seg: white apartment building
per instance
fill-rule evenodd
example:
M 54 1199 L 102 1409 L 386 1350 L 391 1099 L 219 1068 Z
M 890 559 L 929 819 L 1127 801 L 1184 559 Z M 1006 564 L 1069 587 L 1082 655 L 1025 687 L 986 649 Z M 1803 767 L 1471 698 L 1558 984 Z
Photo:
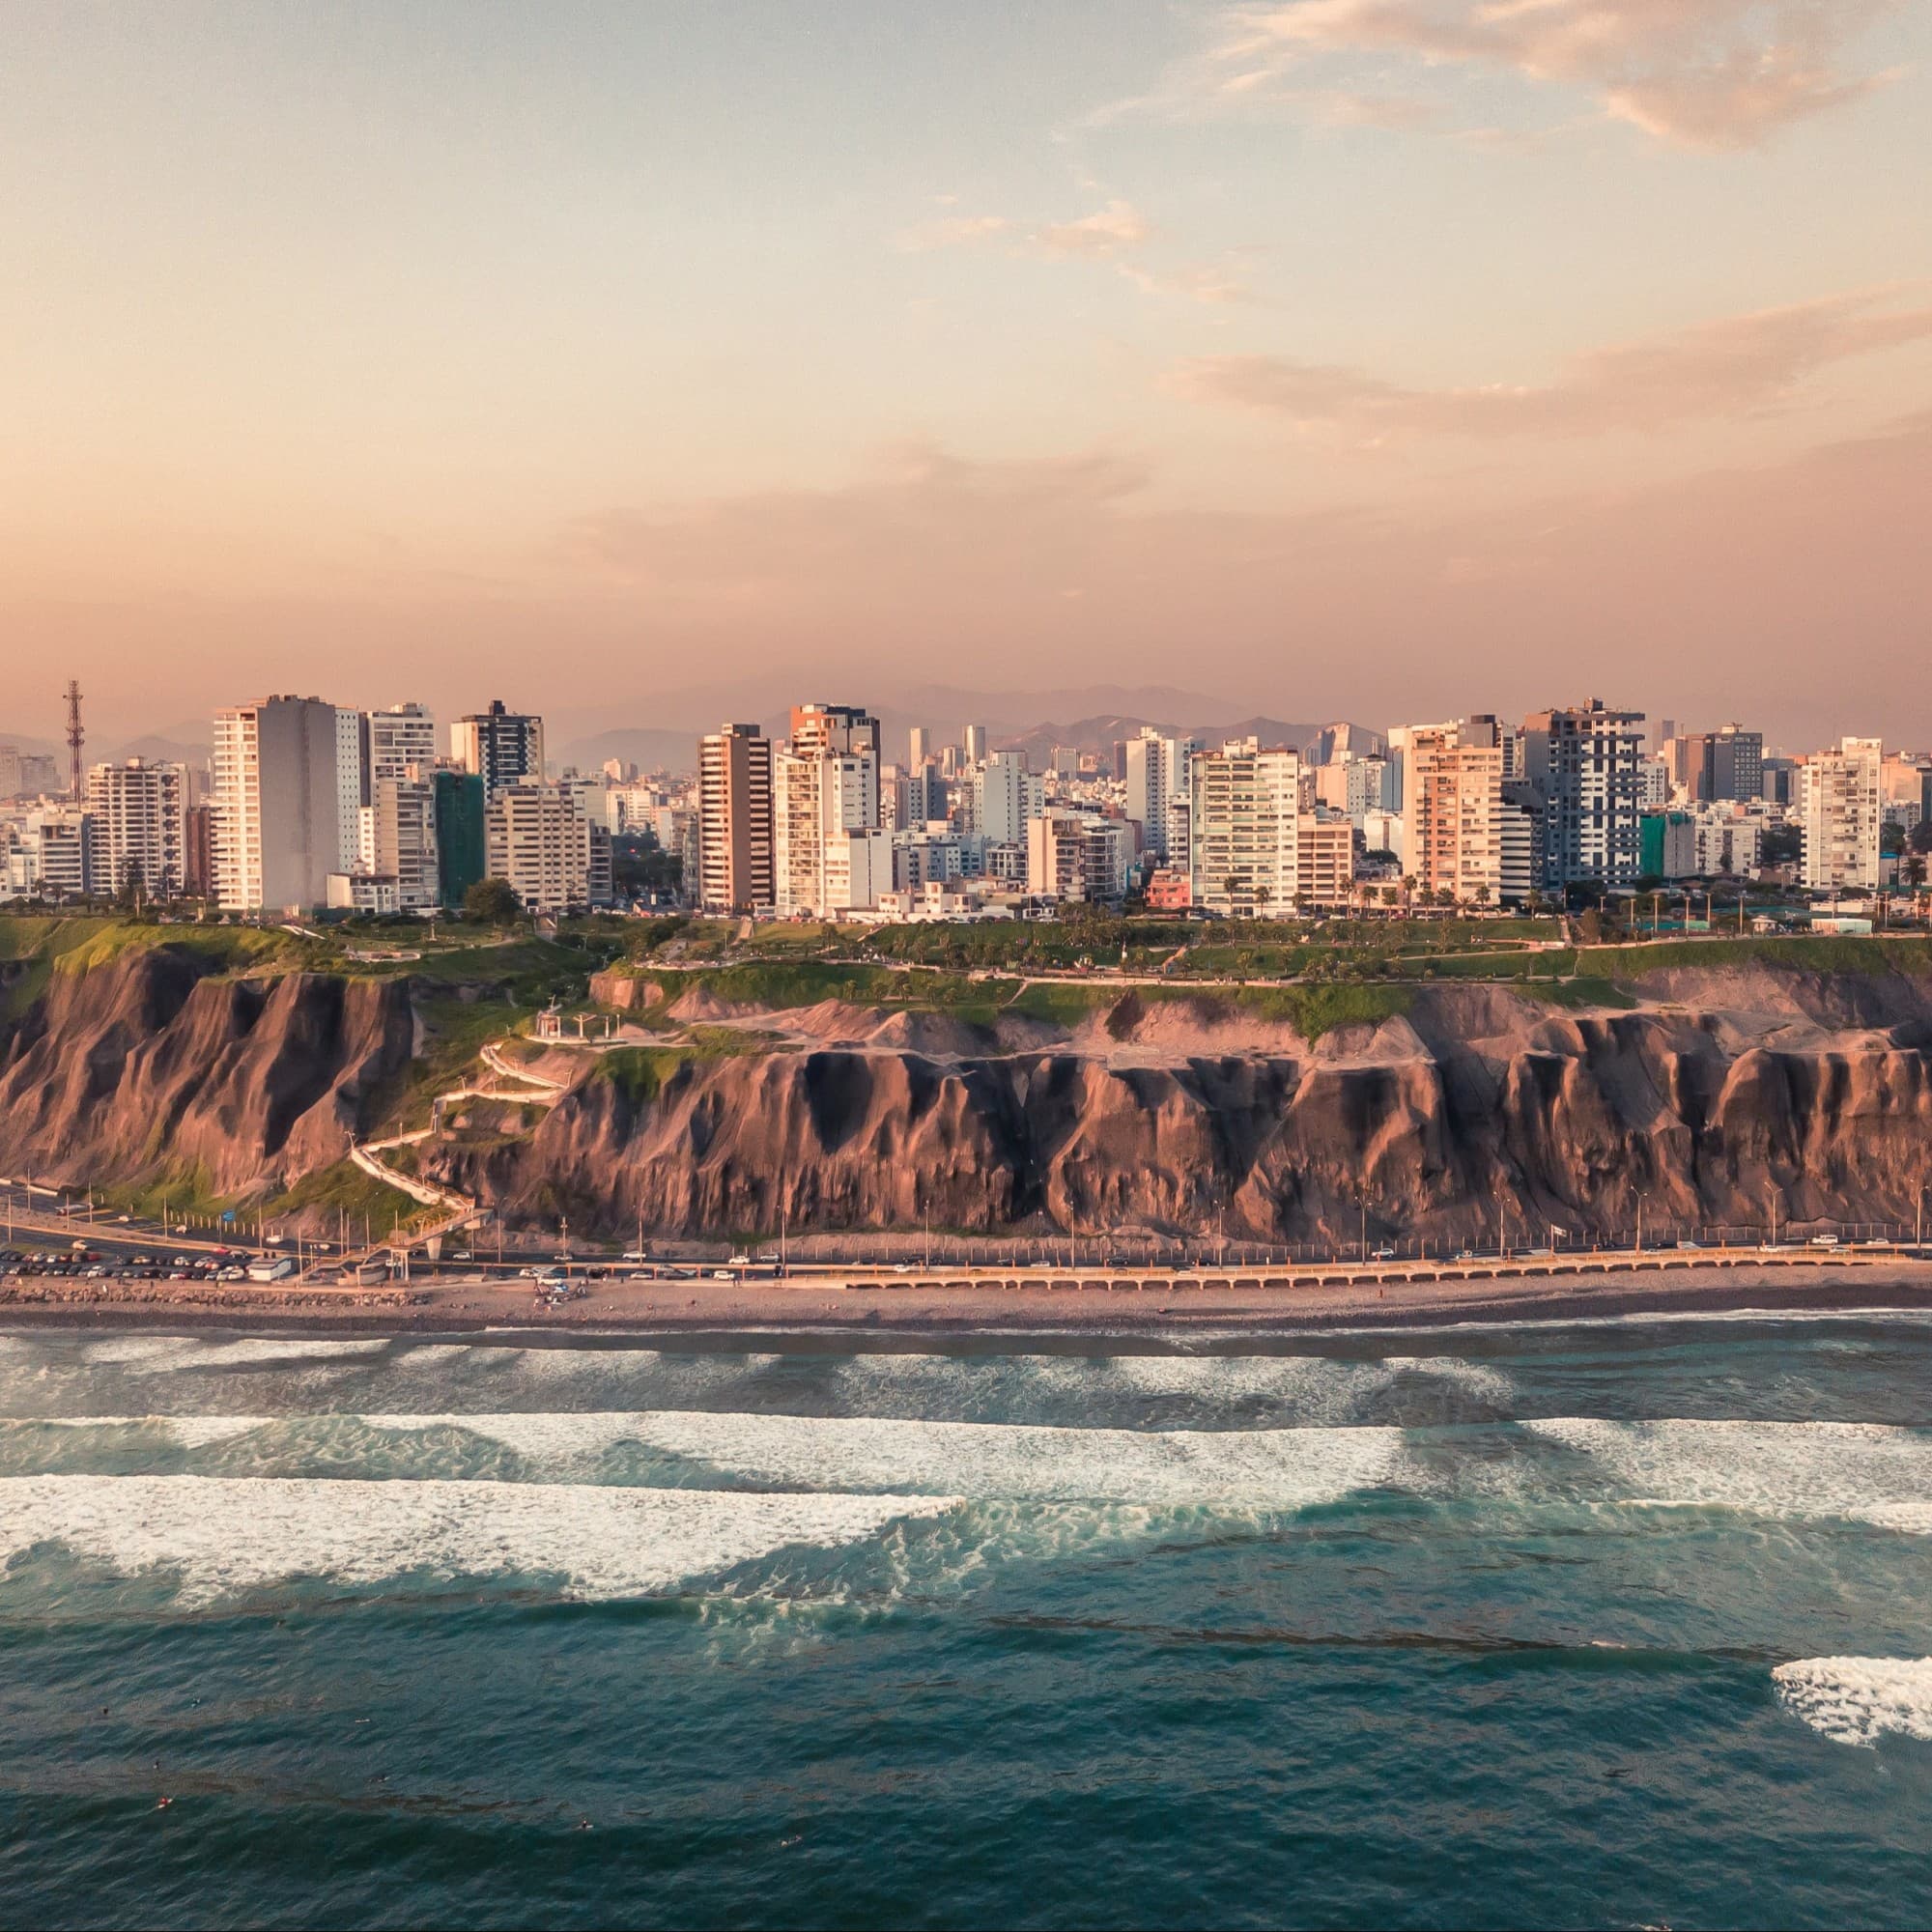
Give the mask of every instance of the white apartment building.
M 1045 810 L 1045 780 L 1027 769 L 1024 753 L 1016 752 L 993 753 L 970 767 L 962 790 L 969 806 L 962 828 L 995 843 L 1018 842 L 1025 838 L 1027 822 Z
M 1403 814 L 1395 810 L 1377 810 L 1365 814 L 1362 826 L 1365 850 L 1370 853 L 1387 852 L 1400 863 L 1404 856 L 1405 836 Z
M 1170 803 L 1189 790 L 1189 763 L 1196 748 L 1193 739 L 1164 736 L 1153 726 L 1146 726 L 1126 744 L 1125 816 L 1141 825 L 1145 847 L 1164 863 L 1172 857 Z
M 1473 718 L 1440 724 L 1397 728 L 1389 736 L 1403 757 L 1402 863 L 1418 893 L 1447 894 L 1459 903 L 1497 903 L 1503 894 L 1503 750 L 1492 719 Z
M 849 845 L 839 844 L 853 835 L 877 831 L 877 756 L 870 751 L 821 750 L 808 743 L 807 749 L 787 748 L 773 754 L 772 835 L 775 910 L 779 916 L 818 916 L 835 908 L 828 866 L 837 866 L 845 881 L 839 895 L 844 909 L 854 877 Z M 890 838 L 887 834 L 885 871 L 879 890 L 891 890 Z
M 867 830 L 835 834 L 824 841 L 822 899 L 818 910 L 827 917 L 875 908 L 881 896 L 894 889 L 894 836 L 880 828 Z
M 568 790 L 549 784 L 504 784 L 487 803 L 485 816 L 486 875 L 506 882 L 532 913 L 556 913 L 599 903 L 609 895 L 597 877 L 594 847 L 600 831 L 582 814 Z M 604 872 L 609 875 L 608 836 L 603 845 Z
M 148 762 L 139 758 L 92 766 L 86 782 L 86 808 L 95 820 L 96 869 L 102 892 L 140 891 L 151 896 L 171 897 L 185 889 L 186 772 L 180 762 Z
M 1858 887 L 1873 890 L 1879 885 L 1883 754 L 1881 739 L 1846 737 L 1834 751 L 1813 753 L 1800 766 L 1798 810 L 1802 841 L 1802 883 L 1813 891 L 1834 891 Z
M 1191 761 L 1191 889 L 1195 904 L 1231 917 L 1287 916 L 1299 888 L 1298 844 L 1300 764 L 1298 753 L 1283 749 L 1263 751 L 1253 737 L 1226 742 L 1219 751 L 1196 753 Z
M 435 720 L 420 703 L 407 702 L 364 714 L 365 748 L 364 766 L 369 786 L 384 779 L 405 781 L 414 776 L 427 779 L 437 763 Z
M 1538 844 L 1538 816 L 1533 805 L 1504 801 L 1498 818 L 1498 841 L 1500 869 L 1499 901 L 1509 904 L 1522 906 L 1539 888 Z
M 360 775 L 360 713 L 341 711 L 318 698 L 280 696 L 217 713 L 213 724 L 211 837 L 215 896 L 223 910 L 245 912 L 305 909 L 326 903 L 328 874 L 355 869 L 359 842 Z
M 968 864 L 969 839 L 942 823 L 892 834 L 893 863 L 892 890 L 919 892 L 927 882 L 955 880 L 978 868 Z
M 74 895 L 108 891 L 97 838 L 97 821 L 89 810 L 78 805 L 43 799 L 14 817 L 4 850 L 6 894 L 11 896 Z
M 1762 868 L 1762 842 L 1768 815 L 1761 805 L 1720 801 L 1692 808 L 1696 873 L 1706 877 L 1752 877 Z
M 360 835 L 357 869 L 361 872 L 392 880 L 398 910 L 430 911 L 440 905 L 440 891 L 435 784 L 428 767 L 420 778 L 381 777 L 371 781 L 371 801 L 359 812 Z
M 384 917 L 393 916 L 402 910 L 395 877 L 359 870 L 330 873 L 327 882 L 327 904 L 329 909 Z

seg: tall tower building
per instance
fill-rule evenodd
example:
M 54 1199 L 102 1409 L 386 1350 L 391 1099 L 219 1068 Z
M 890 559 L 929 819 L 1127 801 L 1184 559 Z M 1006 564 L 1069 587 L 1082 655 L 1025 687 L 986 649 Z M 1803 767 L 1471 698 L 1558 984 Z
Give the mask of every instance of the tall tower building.
M 1483 717 L 1431 725 L 1401 727 L 1390 733 L 1391 747 L 1402 754 L 1404 778 L 1402 813 L 1405 867 L 1420 892 L 1450 894 L 1459 903 L 1492 902 L 1503 893 L 1503 804 L 1504 753 L 1494 718 Z
M 696 901 L 705 910 L 720 912 L 766 912 L 774 901 L 773 837 L 773 746 L 756 724 L 728 724 L 699 740 L 698 810 L 698 889 Z
M 1533 789 L 1544 818 L 1543 885 L 1557 891 L 1576 881 L 1594 881 L 1605 886 L 1631 886 L 1640 874 L 1639 799 L 1643 790 L 1638 767 L 1645 722 L 1642 712 L 1612 710 L 1594 698 L 1587 705 L 1530 714 L 1522 731 L 1523 775 Z
M 458 720 L 451 727 L 452 756 L 461 769 L 482 776 L 487 796 L 509 784 L 543 782 L 545 762 L 543 720 L 535 715 L 510 713 L 499 698 L 484 714 L 471 714 Z
M 1137 738 L 1125 742 L 1126 817 L 1141 824 L 1144 847 L 1165 863 L 1171 856 L 1170 803 L 1175 797 L 1187 795 L 1189 787 L 1188 765 L 1195 749 L 1194 740 L 1164 736 L 1152 726 L 1143 726 Z
M 359 809 L 358 757 L 344 754 L 359 745 L 359 716 L 312 697 L 281 696 L 216 713 L 213 726 L 211 837 L 216 899 L 225 911 L 301 910 L 326 903 L 327 875 L 353 865 Z
M 1799 768 L 1799 812 L 1801 825 L 1803 884 L 1809 890 L 1875 889 L 1879 882 L 1881 846 L 1883 749 L 1881 739 L 1846 737 L 1834 751 L 1813 753 Z
M 186 882 L 186 775 L 183 764 L 170 762 L 150 763 L 139 758 L 94 765 L 87 775 L 86 807 L 95 819 L 95 865 L 103 890 L 116 893 L 138 890 L 153 897 L 169 897 L 184 892 Z
M 1296 753 L 1283 749 L 1262 751 L 1256 738 L 1227 741 L 1218 751 L 1198 753 L 1191 760 L 1191 820 L 1193 902 L 1231 917 L 1286 917 L 1299 890 L 1298 827 L 1300 812 L 1300 759 Z

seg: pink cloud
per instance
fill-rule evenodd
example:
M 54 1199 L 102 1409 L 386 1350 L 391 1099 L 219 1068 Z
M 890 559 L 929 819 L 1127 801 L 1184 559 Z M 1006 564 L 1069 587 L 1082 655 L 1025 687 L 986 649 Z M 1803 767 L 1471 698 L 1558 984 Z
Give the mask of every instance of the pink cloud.
M 1898 0 L 1290 0 L 1234 8 L 1222 15 L 1218 38 L 1155 94 L 1113 110 L 1215 111 L 1263 100 L 1304 107 L 1321 119 L 1324 103 L 1350 96 L 1309 86 L 1303 76 L 1312 63 L 1365 57 L 1407 59 L 1422 68 L 1487 71 L 1585 91 L 1606 114 L 1674 146 L 1713 150 L 1756 146 L 1793 123 L 1856 99 L 1890 76 L 1849 69 L 1844 58 L 1856 38 Z M 1406 108 L 1395 125 L 1415 125 Z
M 1181 365 L 1169 380 L 1184 394 L 1281 415 L 1299 426 L 1330 428 L 1360 436 L 1575 437 L 1627 430 L 1655 433 L 1688 421 L 1760 414 L 1788 405 L 1806 379 L 1841 360 L 1932 337 L 1932 308 L 1890 308 L 1883 293 L 1859 292 L 1717 321 L 1577 356 L 1550 383 L 1430 389 L 1395 384 L 1361 370 L 1261 355 L 1200 358 Z

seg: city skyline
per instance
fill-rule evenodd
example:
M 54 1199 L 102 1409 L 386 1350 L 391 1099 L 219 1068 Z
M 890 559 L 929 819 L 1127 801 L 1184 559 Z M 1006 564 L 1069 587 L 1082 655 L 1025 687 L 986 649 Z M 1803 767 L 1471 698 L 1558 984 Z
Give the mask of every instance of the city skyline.
M 720 7 L 675 20 L 624 9 L 201 10 L 164 19 L 25 6 L 0 96 L 0 168 L 19 259 L 0 318 L 30 381 L 15 405 L 0 621 L 49 675 L 10 696 L 0 733 L 57 738 L 61 682 L 79 677 L 101 747 L 254 695 L 328 685 L 368 704 L 496 689 L 535 709 L 654 726 L 661 699 L 704 682 L 875 692 L 897 678 L 980 689 L 1178 684 L 1265 715 L 1376 722 L 1568 702 L 1619 670 L 1610 697 L 1714 723 L 1745 713 L 1790 746 L 1883 725 L 1893 743 L 1932 742 L 1932 703 L 1908 676 L 1924 649 L 1932 426 L 1932 239 L 1897 185 L 1924 172 L 1930 36 L 1923 9 L 1562 1 L 1533 10 L 1309 0 L 1292 6 L 1072 5 L 1020 20 L 961 9 Z

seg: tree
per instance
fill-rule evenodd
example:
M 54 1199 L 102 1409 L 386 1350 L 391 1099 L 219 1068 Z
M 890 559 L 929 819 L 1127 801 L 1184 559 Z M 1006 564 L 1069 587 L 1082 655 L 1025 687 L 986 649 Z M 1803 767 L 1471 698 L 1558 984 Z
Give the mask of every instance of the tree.
M 508 883 L 498 878 L 486 878 L 469 887 L 464 895 L 463 910 L 465 918 L 472 923 L 501 926 L 515 924 L 524 915 L 523 903 Z
M 1932 854 L 1932 818 L 1919 820 L 1912 829 L 1908 840 L 1909 848 L 1913 853 L 1921 855 Z

